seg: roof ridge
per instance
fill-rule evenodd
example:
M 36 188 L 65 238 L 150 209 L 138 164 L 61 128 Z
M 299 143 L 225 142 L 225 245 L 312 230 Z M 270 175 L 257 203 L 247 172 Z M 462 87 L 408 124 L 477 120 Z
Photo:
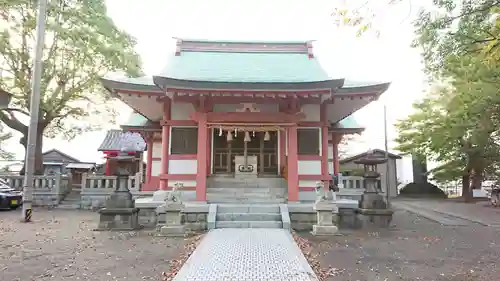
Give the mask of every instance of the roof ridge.
M 215 41 L 189 40 L 177 39 L 175 55 L 180 56 L 182 52 L 192 51 L 193 52 L 205 52 L 238 53 L 303 53 L 308 54 L 311 58 L 313 57 L 312 50 L 312 41 L 284 42 L 247 42 L 243 41 L 239 42 L 235 41 Z
M 233 40 L 225 39 L 213 39 L 193 38 L 189 38 L 173 37 L 173 38 L 182 42 L 186 42 L 207 43 L 223 43 L 232 44 L 230 43 L 237 44 L 292 44 L 304 44 L 316 41 L 311 39 L 301 40 L 266 40 L 260 39 L 250 40 L 246 39 L 242 40 L 238 39 Z

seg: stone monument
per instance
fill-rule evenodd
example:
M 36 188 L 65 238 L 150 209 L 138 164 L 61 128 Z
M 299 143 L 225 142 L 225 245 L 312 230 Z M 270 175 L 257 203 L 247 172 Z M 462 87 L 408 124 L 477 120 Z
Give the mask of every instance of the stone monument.
M 180 194 L 179 189 L 182 189 L 183 183 L 177 182 L 169 193 L 165 199 L 164 204 L 158 207 L 156 211 L 159 216 L 165 216 L 162 224 L 158 225 L 158 235 L 163 236 L 174 237 L 185 236 L 186 233 L 184 224 L 182 225 L 181 217 L 181 213 L 184 208 L 184 204 L 182 203 Z
M 317 223 L 313 225 L 313 229 L 312 234 L 317 236 L 338 235 L 338 228 L 333 222 L 337 223 L 338 208 L 334 202 L 335 198 L 335 193 L 327 187 L 326 187 L 324 182 L 318 182 L 316 185 L 316 189 L 317 199 L 314 205 L 314 209 L 317 213 Z
M 358 220 L 363 228 L 364 227 L 372 225 L 378 227 L 389 227 L 392 220 L 393 211 L 389 206 L 384 196 L 379 193 L 378 182 L 380 179 L 380 174 L 377 170 L 377 165 L 386 163 L 387 159 L 377 156 L 372 153 L 368 153 L 366 156 L 358 160 L 354 161 L 356 164 L 360 164 L 364 166 L 364 172 L 363 176 L 364 180 L 365 190 L 361 198 L 357 212 Z
M 105 207 L 99 210 L 100 218 L 97 230 L 133 230 L 141 228 L 138 222 L 138 209 L 134 207 L 133 197 L 128 187 L 129 172 L 124 168 L 119 168 L 116 172 L 117 177 L 115 190 L 107 200 L 106 199 Z M 120 154 L 112 158 L 109 158 L 110 161 L 123 162 L 135 161 L 135 156 L 130 155 L 131 149 L 126 147 L 121 150 Z M 119 167 L 122 165 L 116 165 Z

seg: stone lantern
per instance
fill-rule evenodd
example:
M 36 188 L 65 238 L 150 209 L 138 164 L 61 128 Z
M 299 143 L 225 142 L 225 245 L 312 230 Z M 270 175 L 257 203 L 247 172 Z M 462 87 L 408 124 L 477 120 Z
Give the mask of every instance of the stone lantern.
M 372 224 L 381 227 L 388 227 L 392 219 L 393 212 L 389 207 L 386 200 L 383 195 L 379 193 L 378 183 L 380 179 L 380 174 L 377 170 L 377 166 L 381 164 L 386 163 L 387 159 L 376 155 L 369 151 L 366 156 L 358 160 L 354 161 L 356 164 L 360 164 L 364 166 L 364 175 L 363 173 L 365 191 L 364 192 L 359 203 L 358 214 L 358 218 L 362 226 Z
M 99 210 L 100 218 L 99 224 L 97 230 L 133 230 L 138 229 L 141 227 L 138 222 L 138 209 L 134 207 L 133 197 L 128 186 L 128 179 L 130 175 L 129 171 L 125 167 L 128 165 L 122 165 L 135 161 L 135 153 L 136 149 L 131 145 L 125 145 L 117 156 L 107 159 L 116 163 L 117 169 L 115 175 L 117 176 L 115 189 L 109 198 L 106 200 L 105 207 Z

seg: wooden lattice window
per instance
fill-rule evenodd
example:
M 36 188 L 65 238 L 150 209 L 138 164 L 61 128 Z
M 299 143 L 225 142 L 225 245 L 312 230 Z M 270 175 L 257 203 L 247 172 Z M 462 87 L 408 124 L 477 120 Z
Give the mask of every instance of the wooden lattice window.
M 197 149 L 198 129 L 194 127 L 173 127 L 171 131 L 171 154 L 197 154 Z
M 320 130 L 315 128 L 302 128 L 297 130 L 298 144 L 298 155 L 320 155 Z

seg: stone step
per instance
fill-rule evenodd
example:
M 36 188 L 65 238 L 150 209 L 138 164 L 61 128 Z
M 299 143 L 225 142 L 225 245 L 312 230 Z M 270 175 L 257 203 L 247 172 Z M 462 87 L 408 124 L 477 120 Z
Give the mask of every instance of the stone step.
M 253 187 L 257 188 L 262 186 L 257 183 L 242 183 L 238 182 L 230 183 L 222 183 L 216 182 L 218 183 L 211 183 L 207 184 L 208 188 L 214 188 L 218 187 L 227 188 L 236 187 L 240 188 L 245 187 Z M 264 187 L 263 185 L 262 187 Z M 268 185 L 267 187 L 269 187 Z
M 66 209 L 68 210 L 79 209 L 81 208 L 80 204 L 67 204 L 63 202 L 63 203 L 58 205 L 57 208 L 60 209 Z
M 207 188 L 207 192 L 214 193 L 273 193 L 282 194 L 286 193 L 286 189 L 282 188 L 263 188 L 265 187 L 253 188 L 243 187 L 239 188 L 235 187 L 210 187 L 212 188 Z
M 217 209 L 217 214 L 230 213 L 271 213 L 278 214 L 280 213 L 280 209 L 278 204 L 218 204 Z
M 274 221 L 281 222 L 281 214 L 279 213 L 220 213 L 216 215 L 216 221 Z
M 267 199 L 263 198 L 262 199 L 256 198 L 232 198 L 227 197 L 229 198 L 221 198 L 209 199 L 208 202 L 211 203 L 224 204 L 222 203 L 235 204 L 277 204 L 284 203 L 287 201 L 284 199 L 275 199 L 271 198 Z
M 277 222 L 278 221 L 217 221 L 216 224 L 216 228 L 282 228 L 282 224 L 283 225 L 281 221 Z
M 210 201 L 210 198 L 215 198 L 213 199 L 220 198 L 231 198 L 246 199 L 244 198 L 253 199 L 269 199 L 267 198 L 280 199 L 285 197 L 285 196 L 277 194 L 256 193 L 239 193 L 235 194 L 231 193 L 207 193 L 207 197 Z

